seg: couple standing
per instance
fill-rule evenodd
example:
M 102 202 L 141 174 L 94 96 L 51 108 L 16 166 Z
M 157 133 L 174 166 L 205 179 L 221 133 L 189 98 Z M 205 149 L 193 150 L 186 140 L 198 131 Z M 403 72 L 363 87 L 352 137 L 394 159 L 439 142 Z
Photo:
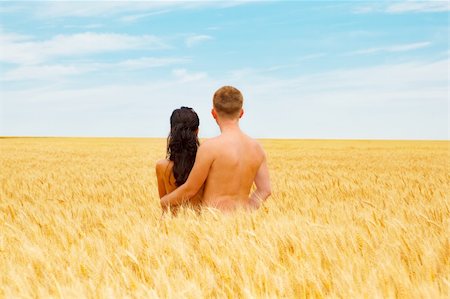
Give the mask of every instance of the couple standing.
M 269 174 L 265 154 L 260 144 L 246 135 L 240 130 L 239 121 L 243 114 L 243 96 L 239 90 L 230 86 L 224 86 L 216 91 L 213 98 L 213 104 L 212 115 L 220 128 L 221 134 L 204 142 L 200 145 L 198 139 L 199 118 L 191 108 L 182 107 L 173 111 L 170 119 L 171 129 L 167 142 L 167 158 L 157 162 L 156 167 L 159 194 L 163 211 L 170 210 L 176 212 L 180 205 L 189 205 L 195 208 L 203 206 L 215 208 L 225 212 L 233 211 L 238 208 L 251 209 L 257 209 L 261 204 L 271 193 Z M 251 188 L 254 182 L 256 187 L 255 191 L 250 195 Z

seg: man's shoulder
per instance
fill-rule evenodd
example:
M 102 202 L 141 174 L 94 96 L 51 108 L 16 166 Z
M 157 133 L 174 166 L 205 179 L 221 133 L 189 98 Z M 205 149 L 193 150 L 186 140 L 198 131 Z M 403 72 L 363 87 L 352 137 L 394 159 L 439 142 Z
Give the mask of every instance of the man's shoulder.
M 216 154 L 220 152 L 220 149 L 224 146 L 220 145 L 223 143 L 219 137 L 221 136 L 210 138 L 202 142 L 198 149 L 197 156 L 197 157 L 201 157 L 202 159 L 213 160 L 216 158 Z
M 258 140 L 250 136 L 245 134 L 246 137 L 252 144 L 260 146 L 260 144 Z
M 221 141 L 220 136 L 216 136 L 218 137 L 213 137 L 206 140 L 202 142 L 199 148 L 202 148 L 203 146 L 203 149 L 208 148 L 216 147 L 217 145 L 221 143 Z
M 263 151 L 263 148 L 260 142 L 256 139 L 245 134 L 243 135 L 246 137 L 248 144 L 249 144 L 253 147 L 259 150 Z
M 262 162 L 265 158 L 266 155 L 262 145 L 261 144 L 258 140 L 247 136 L 250 147 L 252 150 L 254 154 L 254 158 L 259 160 Z

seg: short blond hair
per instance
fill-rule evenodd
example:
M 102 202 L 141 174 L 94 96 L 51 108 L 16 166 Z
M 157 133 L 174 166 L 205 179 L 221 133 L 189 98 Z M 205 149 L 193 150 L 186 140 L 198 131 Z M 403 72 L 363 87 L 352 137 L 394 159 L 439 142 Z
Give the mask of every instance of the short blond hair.
M 220 116 L 230 118 L 234 118 L 239 117 L 240 112 L 243 106 L 243 97 L 241 93 L 237 88 L 230 86 L 223 86 L 214 93 L 213 100 L 213 106 L 216 111 Z

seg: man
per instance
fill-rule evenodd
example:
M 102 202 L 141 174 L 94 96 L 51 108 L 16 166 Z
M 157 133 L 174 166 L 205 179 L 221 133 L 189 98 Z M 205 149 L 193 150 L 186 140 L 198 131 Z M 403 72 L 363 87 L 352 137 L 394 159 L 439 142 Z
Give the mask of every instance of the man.
M 243 114 L 243 96 L 239 90 L 230 86 L 224 86 L 216 91 L 213 98 L 213 104 L 212 115 L 221 129 L 221 134 L 204 142 L 198 149 L 194 166 L 186 182 L 177 189 L 161 198 L 161 205 L 164 211 L 170 206 L 176 206 L 190 200 L 204 185 L 203 196 L 203 205 L 216 208 L 225 212 L 234 210 L 239 207 L 247 209 L 257 209 L 260 205 L 271 193 L 269 174 L 265 154 L 260 144 L 243 133 L 239 126 L 239 120 Z M 254 181 L 257 189 L 248 197 Z

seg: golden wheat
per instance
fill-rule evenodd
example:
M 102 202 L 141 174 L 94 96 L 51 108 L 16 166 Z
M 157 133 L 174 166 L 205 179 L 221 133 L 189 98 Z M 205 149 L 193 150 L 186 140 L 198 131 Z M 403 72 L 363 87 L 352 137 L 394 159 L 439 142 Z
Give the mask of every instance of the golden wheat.
M 51 138 L 1 138 L 0 146 L 0 297 L 5 298 L 128 298 L 273 297 L 330 297 L 349 298 L 398 297 L 445 298 L 449 296 L 450 280 L 450 264 L 449 141 L 366 141 L 262 140 L 268 155 L 274 193 L 258 212 L 224 215 L 205 210 L 200 216 L 189 210 L 183 210 L 178 217 L 161 219 L 153 162 L 164 156 L 165 141 L 161 139 Z

